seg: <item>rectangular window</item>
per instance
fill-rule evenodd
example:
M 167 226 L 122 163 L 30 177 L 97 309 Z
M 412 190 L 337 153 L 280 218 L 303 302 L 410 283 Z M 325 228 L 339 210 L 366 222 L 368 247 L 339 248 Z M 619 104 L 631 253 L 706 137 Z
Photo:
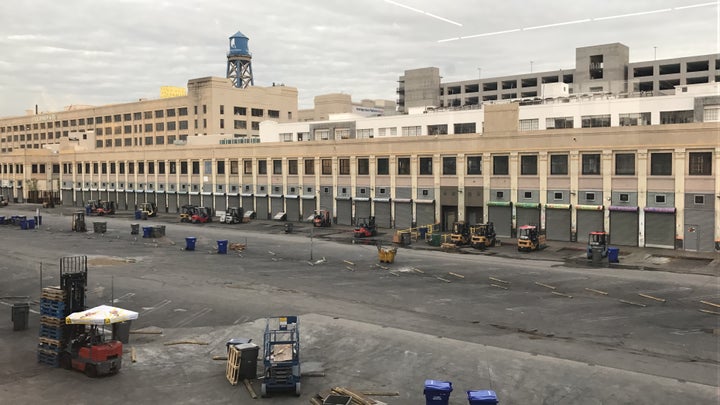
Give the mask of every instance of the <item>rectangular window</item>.
M 322 168 L 321 173 L 324 175 L 331 175 L 332 173 L 332 159 L 322 159 L 321 162 L 321 166 Z
M 625 193 L 620 193 L 619 196 L 619 201 L 622 202 L 629 202 L 629 194 Z
M 550 155 L 550 175 L 568 175 L 568 155 Z
M 268 117 L 273 118 L 279 118 L 280 114 L 281 113 L 277 110 L 268 110 Z
M 357 167 L 358 175 L 369 175 L 369 159 L 367 158 L 358 158 L 357 163 Z
M 138 163 L 138 174 L 144 174 L 145 168 L 145 162 L 141 162 L 143 161 L 139 162 Z
M 177 162 L 173 161 L 172 161 L 170 162 L 169 163 L 169 173 L 172 174 L 177 174 Z M 187 172 L 187 168 L 186 164 L 183 171 L 182 163 L 181 165 L 181 169 L 182 173 L 180 174 L 186 174 Z
M 590 79 L 603 79 L 603 61 L 604 55 L 591 55 L 589 63 L 589 73 Z
M 694 198 L 694 204 L 697 205 L 703 205 L 705 204 L 705 200 L 704 195 L 695 195 Z
M 402 127 L 402 130 L 401 135 L 404 136 L 420 136 L 421 134 L 421 126 L 408 126 L 406 127 Z
M 473 121 L 472 123 L 458 123 L 454 124 L 454 133 L 457 134 L 472 134 L 476 133 L 476 125 Z
M 603 127 L 610 127 L 611 118 L 609 114 L 604 115 L 600 115 L 582 116 L 581 120 L 582 124 L 582 128 Z
M 295 159 L 292 159 L 288 160 L 288 174 L 291 175 L 297 175 L 298 173 L 298 161 Z
M 315 139 L 318 140 L 329 140 L 330 138 L 330 130 L 328 129 L 315 129 Z
M 635 153 L 617 153 L 615 156 L 615 175 L 635 175 Z
M 660 111 L 660 124 L 669 124 L 692 123 L 694 120 L 694 110 L 686 110 L 682 111 Z
M 151 136 L 147 136 L 149 137 L 145 137 L 145 145 L 152 145 L 153 143 L 153 137 Z
M 521 175 L 537 175 L 537 155 L 522 155 L 521 158 Z
M 149 161 L 148 164 L 148 174 L 155 174 L 155 162 L 153 161 Z
M 400 175 L 409 175 L 410 173 L 410 159 L 409 157 L 406 157 L 402 158 L 397 158 L 397 174 Z
M 582 175 L 600 175 L 600 154 L 582 154 Z
M 539 129 L 539 119 L 524 119 L 519 121 L 519 130 L 522 131 L 535 131 Z
M 216 170 L 217 170 L 216 174 L 221 175 L 221 174 L 225 174 L 225 161 L 223 160 L 218 160 L 216 163 Z
M 252 108 L 251 111 L 251 115 L 254 117 L 263 117 L 264 115 L 264 113 L 263 109 Z
M 645 112 L 643 113 L 637 113 L 619 114 L 619 122 L 620 126 L 641 126 L 650 125 L 651 121 L 650 120 L 651 116 L 651 112 Z
M 562 200 L 563 198 L 563 193 L 561 192 L 554 192 L 554 200 L 557 201 Z
M 224 119 L 220 119 L 219 125 L 220 129 L 224 129 L 225 125 L 224 127 Z
M 376 162 L 377 164 L 377 174 L 380 175 L 389 175 L 389 158 L 378 158 Z
M 689 152 L 689 175 L 712 175 L 712 152 Z
M 667 176 L 672 175 L 672 153 L 651 153 L 651 175 L 663 175 Z
M 275 159 L 272 161 L 273 165 L 273 174 L 279 175 L 282 174 L 282 160 L 278 159 Z
M 469 156 L 465 159 L 467 159 L 467 175 L 482 175 L 482 156 Z
M 244 160 L 243 164 L 244 166 L 244 171 L 243 173 L 247 175 L 252 174 L 252 161 L 250 160 Z
M 336 128 L 335 131 L 335 139 L 349 139 L 350 137 L 350 129 L 348 128 Z
M 585 200 L 590 201 L 595 201 L 595 193 L 593 192 L 587 192 L 585 195 Z
M 428 125 L 427 127 L 427 131 L 428 135 L 444 135 L 448 134 L 448 125 L 446 124 L 440 124 L 438 125 Z M 415 135 L 420 135 L 419 133 Z M 408 127 L 406 128 L 410 128 L 412 127 Z
M 231 160 L 230 163 L 230 174 L 235 175 L 237 175 L 239 172 L 238 161 L 236 160 Z
M 456 175 L 456 158 L 455 156 L 452 156 L 448 157 L 444 157 L 442 158 L 443 170 L 443 175 Z
M 161 145 L 165 143 L 165 137 L 163 136 L 156 136 L 155 139 L 155 144 L 157 145 Z
M 315 168 L 314 159 L 310 158 L 306 159 L 304 159 L 304 174 L 307 175 L 314 175 L 315 173 Z
M 493 156 L 493 175 L 509 175 L 509 156 Z
M 135 172 L 135 166 L 134 162 L 129 162 L 128 165 L 128 174 L 134 174 Z
M 176 122 L 174 121 L 169 121 L 171 122 L 167 122 L 167 130 L 170 131 L 175 131 L 176 129 Z
M 243 116 L 247 115 L 245 107 L 239 107 L 235 106 L 233 112 L 234 115 L 243 115 Z
M 361 139 L 365 139 L 374 138 L 374 129 L 370 128 L 366 129 L 357 129 L 356 132 L 356 138 Z
M 144 132 L 152 132 L 153 130 L 153 125 L 151 124 L 145 124 L 144 128 Z
M 665 204 L 666 202 L 666 196 L 663 194 L 657 194 L 659 195 L 655 195 L 655 203 L 658 204 Z
M 350 173 L 350 159 L 346 158 L 343 158 L 338 160 L 339 164 L 339 174 L 342 175 L 349 175 Z
M 267 161 L 265 160 L 258 160 L 258 174 L 263 175 L 267 174 Z
M 705 106 L 703 112 L 703 122 L 716 122 L 720 121 L 720 105 L 713 105 L 711 106 Z
M 432 161 L 432 157 L 420 157 L 419 160 L 419 174 L 422 175 L 431 175 L 433 174 Z

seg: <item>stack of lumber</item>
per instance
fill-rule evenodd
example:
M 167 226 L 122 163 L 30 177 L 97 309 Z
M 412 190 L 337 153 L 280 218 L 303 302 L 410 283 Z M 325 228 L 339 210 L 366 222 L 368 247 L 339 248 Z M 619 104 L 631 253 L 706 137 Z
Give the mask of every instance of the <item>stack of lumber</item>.
M 361 392 L 357 390 L 345 387 L 335 387 L 330 390 L 324 391 L 315 395 L 310 399 L 310 403 L 314 405 L 323 405 L 325 400 L 330 396 L 337 397 L 341 397 L 343 396 L 351 398 L 350 405 L 382 405 L 385 403 L 369 398 Z M 395 396 L 399 393 L 379 393 L 376 395 L 388 395 Z

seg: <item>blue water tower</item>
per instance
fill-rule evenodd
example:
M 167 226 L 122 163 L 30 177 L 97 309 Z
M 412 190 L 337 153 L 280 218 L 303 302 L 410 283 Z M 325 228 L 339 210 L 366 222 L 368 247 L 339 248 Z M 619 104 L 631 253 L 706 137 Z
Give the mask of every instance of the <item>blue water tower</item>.
M 229 50 L 227 54 L 227 78 L 232 79 L 234 87 L 243 88 L 254 85 L 251 62 L 252 55 L 249 50 L 248 44 L 249 38 L 239 31 L 229 38 Z

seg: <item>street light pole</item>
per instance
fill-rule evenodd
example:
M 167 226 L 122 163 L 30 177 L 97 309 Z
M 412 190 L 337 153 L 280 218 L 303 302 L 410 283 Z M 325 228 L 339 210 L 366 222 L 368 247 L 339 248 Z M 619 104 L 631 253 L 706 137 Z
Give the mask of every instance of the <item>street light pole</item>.
M 312 224 L 310 238 L 310 260 L 313 261 L 313 244 L 314 228 L 314 224 Z

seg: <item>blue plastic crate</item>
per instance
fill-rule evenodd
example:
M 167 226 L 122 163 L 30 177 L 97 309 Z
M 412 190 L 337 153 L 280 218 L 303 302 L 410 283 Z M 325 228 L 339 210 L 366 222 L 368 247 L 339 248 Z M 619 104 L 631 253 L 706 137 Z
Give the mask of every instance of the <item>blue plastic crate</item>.
M 65 310 L 63 309 L 56 309 L 44 307 L 40 307 L 40 312 L 41 316 L 47 316 L 55 318 L 64 319 L 65 317 Z
M 37 355 L 38 363 L 46 364 L 55 367 L 59 367 L 59 355 L 56 353 L 50 353 L 43 351 L 39 350 Z
M 65 302 L 63 301 L 57 300 L 53 300 L 46 298 L 41 298 L 40 304 L 42 308 L 42 306 L 56 308 L 60 308 L 64 309 L 65 307 Z
M 39 336 L 42 337 L 57 340 L 62 340 L 63 332 L 62 327 L 53 327 L 45 325 L 41 325 L 40 328 Z

